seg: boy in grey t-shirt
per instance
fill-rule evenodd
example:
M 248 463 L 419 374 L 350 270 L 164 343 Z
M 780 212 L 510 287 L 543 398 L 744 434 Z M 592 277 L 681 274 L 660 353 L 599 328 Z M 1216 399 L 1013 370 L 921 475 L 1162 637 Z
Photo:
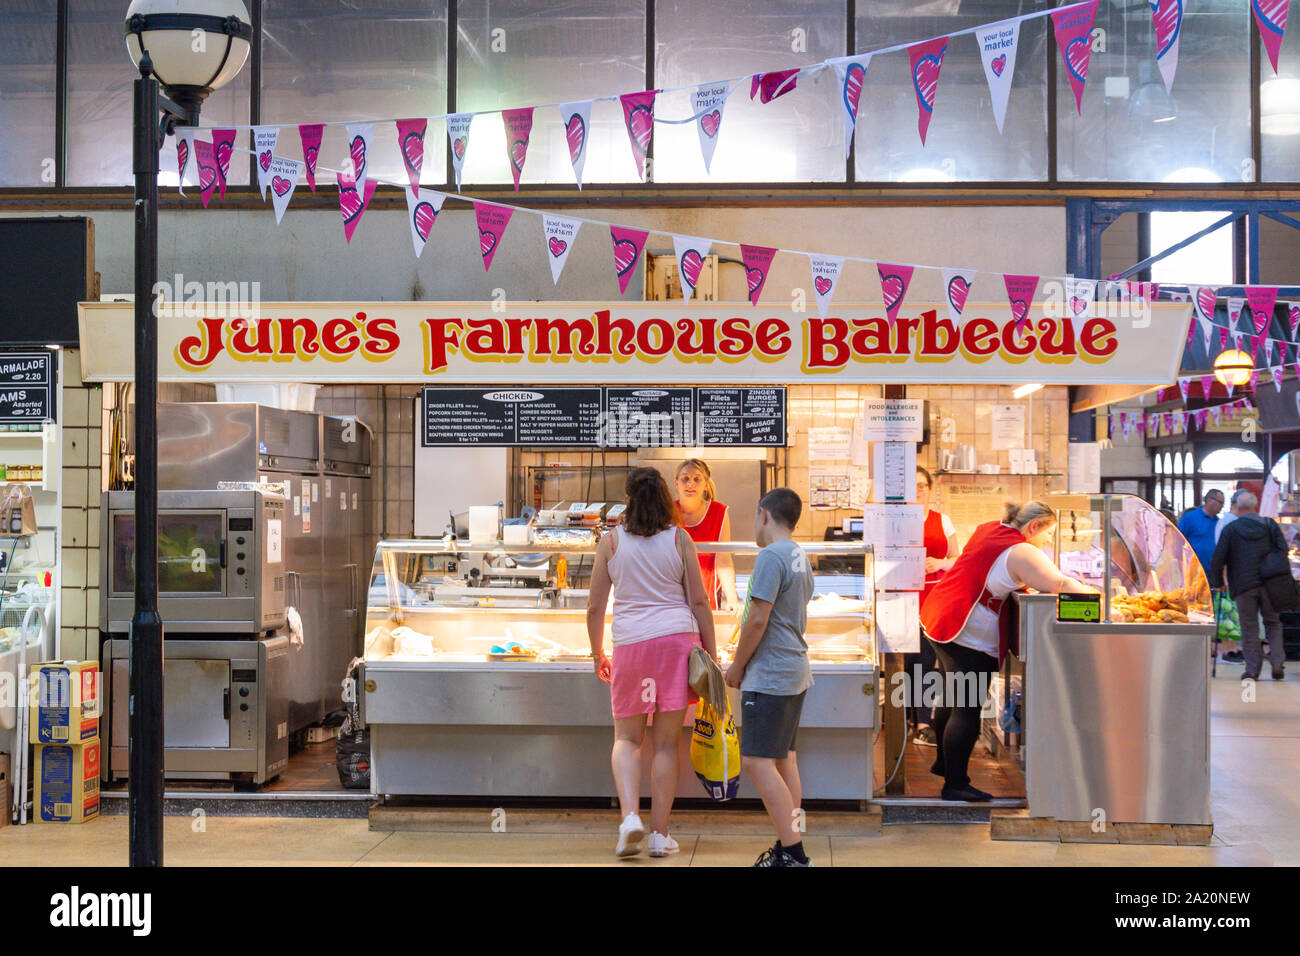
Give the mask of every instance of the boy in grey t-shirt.
M 754 519 L 755 541 L 762 546 L 750 578 L 745 614 L 735 658 L 726 675 L 726 684 L 742 690 L 741 749 L 743 767 L 758 791 L 778 834 L 778 842 L 760 856 L 755 866 L 810 866 L 794 824 L 802 796 L 796 760 L 796 737 L 806 689 L 813 683 L 804 636 L 807 606 L 813 592 L 813 579 L 807 555 L 791 537 L 803 507 L 797 494 L 788 488 L 777 488 L 762 497 Z

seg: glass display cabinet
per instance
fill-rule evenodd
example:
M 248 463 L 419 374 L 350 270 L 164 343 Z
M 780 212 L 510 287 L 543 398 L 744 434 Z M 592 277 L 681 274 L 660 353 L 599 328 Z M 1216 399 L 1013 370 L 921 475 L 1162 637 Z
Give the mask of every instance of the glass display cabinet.
M 607 796 L 614 792 L 608 761 L 613 728 L 608 687 L 594 675 L 586 622 L 587 588 L 600 532 L 594 528 L 563 535 L 540 528 L 529 544 L 472 544 L 453 538 L 382 541 L 377 547 L 366 599 L 363 714 L 371 732 L 373 792 L 379 795 Z M 807 635 L 814 681 L 805 702 L 798 750 L 809 798 L 867 800 L 871 792 L 872 738 L 877 719 L 873 560 L 869 544 L 829 542 L 802 544 L 814 572 L 815 594 L 809 603 Z M 740 614 L 717 610 L 713 623 L 725 667 L 739 634 Z M 738 567 L 750 566 L 759 549 L 752 542 L 697 544 L 699 551 L 732 554 Z M 706 797 L 685 756 L 693 714 L 688 709 L 683 734 L 681 797 Z M 610 650 L 611 609 L 605 618 L 605 649 Z M 737 572 L 738 592 L 744 595 L 748 575 Z M 731 702 L 738 723 L 743 723 L 737 695 Z

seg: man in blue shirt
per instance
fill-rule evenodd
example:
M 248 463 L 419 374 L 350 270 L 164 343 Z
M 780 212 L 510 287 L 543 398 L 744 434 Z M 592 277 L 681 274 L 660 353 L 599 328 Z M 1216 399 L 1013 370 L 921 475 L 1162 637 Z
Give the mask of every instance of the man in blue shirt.
M 1179 529 L 1191 545 L 1208 576 L 1215 548 L 1215 530 L 1218 523 L 1218 516 L 1225 502 L 1224 494 L 1219 489 L 1211 489 L 1205 493 L 1202 506 L 1187 511 L 1178 522 Z M 1210 581 L 1210 587 L 1223 587 L 1223 581 Z

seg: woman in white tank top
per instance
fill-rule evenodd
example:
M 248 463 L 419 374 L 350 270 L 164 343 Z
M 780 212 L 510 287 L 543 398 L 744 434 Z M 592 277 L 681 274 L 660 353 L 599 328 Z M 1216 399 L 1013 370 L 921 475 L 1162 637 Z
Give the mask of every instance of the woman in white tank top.
M 677 525 L 676 512 L 664 478 L 653 468 L 637 468 L 626 481 L 627 505 L 621 528 L 614 529 L 599 542 L 589 590 L 587 617 L 589 639 L 597 676 L 610 684 L 615 733 L 611 762 L 622 815 L 616 854 L 627 857 L 638 852 L 647 832 L 638 815 L 642 766 L 640 748 L 646 737 L 647 715 L 653 713 L 652 740 L 650 856 L 663 856 L 678 850 L 666 826 L 679 778 L 679 748 L 686 709 L 697 699 L 686 682 L 690 649 L 700 644 L 717 659 L 713 620 L 693 542 Z M 603 653 L 606 607 L 613 589 L 612 660 Z

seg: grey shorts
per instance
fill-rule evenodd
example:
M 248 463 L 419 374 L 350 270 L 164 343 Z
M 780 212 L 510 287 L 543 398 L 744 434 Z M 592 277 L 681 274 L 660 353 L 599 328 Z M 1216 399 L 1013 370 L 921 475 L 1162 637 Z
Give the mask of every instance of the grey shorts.
M 777 759 L 783 759 L 796 749 L 796 738 L 806 691 L 796 695 L 776 695 L 754 692 L 742 692 L 740 746 L 742 756 Z

